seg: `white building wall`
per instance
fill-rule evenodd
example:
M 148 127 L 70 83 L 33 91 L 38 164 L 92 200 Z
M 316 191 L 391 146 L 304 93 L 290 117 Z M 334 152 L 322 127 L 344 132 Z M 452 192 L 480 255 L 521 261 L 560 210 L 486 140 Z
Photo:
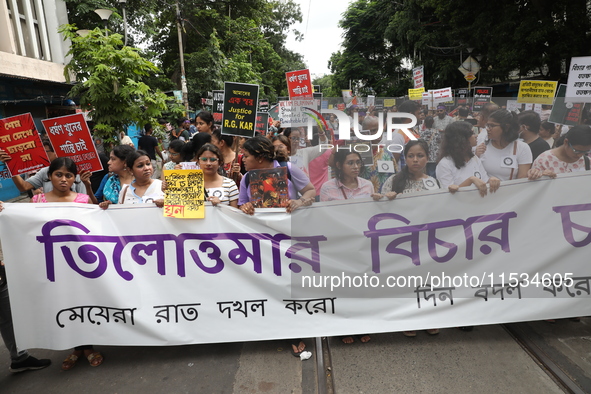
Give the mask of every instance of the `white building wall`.
M 22 0 L 18 2 L 15 0 L 0 0 L 0 74 L 5 74 L 29 78 L 59 82 L 65 82 L 64 71 L 65 56 L 69 47 L 69 42 L 64 42 L 63 37 L 58 32 L 59 26 L 68 22 L 65 3 L 61 0 Z M 16 10 L 19 2 L 23 5 L 17 18 L 8 10 Z

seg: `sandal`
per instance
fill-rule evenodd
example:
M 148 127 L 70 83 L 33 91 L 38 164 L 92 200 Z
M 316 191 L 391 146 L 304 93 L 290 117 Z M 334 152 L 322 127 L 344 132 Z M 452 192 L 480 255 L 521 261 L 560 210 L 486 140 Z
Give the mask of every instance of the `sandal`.
M 67 371 L 72 369 L 75 365 L 79 357 L 74 354 L 71 354 L 63 361 L 62 366 L 62 370 Z
M 93 352 L 87 356 L 87 358 L 91 367 L 96 367 L 101 365 L 103 361 L 103 357 L 100 352 Z

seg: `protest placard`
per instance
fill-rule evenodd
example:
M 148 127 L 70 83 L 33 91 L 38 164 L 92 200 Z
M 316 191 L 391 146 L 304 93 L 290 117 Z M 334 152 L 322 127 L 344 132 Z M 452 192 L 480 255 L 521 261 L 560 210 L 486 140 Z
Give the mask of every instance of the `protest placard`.
M 269 109 L 269 100 L 267 99 L 260 99 L 258 105 L 258 112 L 267 112 Z
M 465 88 L 461 88 L 463 89 L 457 89 L 456 92 L 456 99 L 457 105 L 469 105 L 468 98 L 469 100 L 469 90 Z
M 423 88 L 424 90 L 424 67 L 422 66 L 418 66 L 420 67 L 413 68 L 412 72 L 413 74 L 413 85 L 415 89 Z
M 517 102 L 520 103 L 542 104 L 551 105 L 554 99 L 557 83 L 556 81 L 521 80 L 519 88 Z
M 287 207 L 289 203 L 288 182 L 287 167 L 278 167 L 269 169 L 257 169 L 249 171 L 249 184 L 251 196 L 251 202 L 255 208 L 276 208 Z
M 165 193 L 163 214 L 165 217 L 182 218 L 193 218 L 200 219 L 204 218 L 205 209 L 204 204 L 206 198 L 205 194 L 203 174 L 203 170 L 164 170 L 164 173 L 167 186 Z
M 11 160 L 7 161 L 6 164 L 12 176 L 16 176 L 37 170 L 47 166 L 50 163 L 36 128 L 31 114 L 27 113 L 11 117 L 0 119 L 0 147 L 11 156 Z
M 308 69 L 303 69 L 305 70 L 291 71 L 286 73 L 286 77 L 288 89 L 289 97 L 290 100 L 298 99 L 302 99 L 313 98 L 313 89 L 311 83 L 311 79 L 310 74 Z
M 451 99 L 453 102 L 453 94 L 450 86 L 446 88 L 430 90 L 428 91 L 431 92 L 433 99 L 433 105 L 437 105 L 442 103 L 449 102 Z
M 224 89 L 224 99 L 222 125 L 222 134 L 246 137 L 254 137 L 259 87 L 258 85 L 229 82 L 225 82 Z
M 213 101 L 212 112 L 214 119 L 215 122 L 221 122 L 223 114 L 224 98 L 224 91 L 222 90 L 214 90 L 213 93 Z
M 473 90 L 473 97 L 474 99 L 473 110 L 478 112 L 482 110 L 482 107 L 491 101 L 493 87 L 474 87 Z
M 78 171 L 87 170 L 92 172 L 101 171 L 103 168 L 87 124 L 82 113 L 43 120 L 41 120 L 56 154 L 59 157 L 67 157 L 73 160 L 76 164 Z
M 310 108 L 317 111 L 320 103 L 319 100 L 308 99 L 310 100 L 301 100 L 279 101 L 279 112 L 278 119 L 281 123 L 281 127 L 299 127 L 308 125 L 309 116 L 305 113 L 309 113 Z
M 573 102 L 584 103 L 591 102 L 591 57 L 575 57 L 571 58 L 571 63 L 569 71 L 565 98 L 565 102 Z
M 408 89 L 409 100 L 422 100 L 422 94 L 423 94 L 425 90 L 422 86 L 421 88 L 412 89 Z
M 557 92 L 548 121 L 553 123 L 571 126 L 579 124 L 581 119 L 584 103 L 580 103 L 566 102 L 565 99 L 567 88 L 567 84 L 560 84 L 558 88 Z
M 266 112 L 257 112 L 255 128 L 255 130 L 263 135 L 266 135 L 268 131 L 269 118 L 269 114 Z

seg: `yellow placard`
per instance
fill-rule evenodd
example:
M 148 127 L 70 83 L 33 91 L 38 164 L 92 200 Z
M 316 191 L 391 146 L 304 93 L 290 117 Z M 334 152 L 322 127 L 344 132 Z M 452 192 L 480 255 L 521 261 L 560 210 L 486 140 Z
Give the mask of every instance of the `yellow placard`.
M 519 103 L 545 104 L 549 105 L 553 104 L 554 97 L 557 86 L 557 81 L 552 81 L 522 80 L 520 84 L 517 101 Z
M 205 209 L 204 204 L 205 200 L 204 179 L 202 170 L 164 170 L 165 180 L 167 185 L 165 193 L 163 215 L 166 217 L 203 219 L 205 215 Z
M 396 99 L 384 99 L 384 107 L 391 107 L 395 105 L 396 105 Z
M 422 100 L 422 95 L 425 91 L 425 88 L 423 87 L 419 88 L 413 89 L 408 89 L 409 100 Z

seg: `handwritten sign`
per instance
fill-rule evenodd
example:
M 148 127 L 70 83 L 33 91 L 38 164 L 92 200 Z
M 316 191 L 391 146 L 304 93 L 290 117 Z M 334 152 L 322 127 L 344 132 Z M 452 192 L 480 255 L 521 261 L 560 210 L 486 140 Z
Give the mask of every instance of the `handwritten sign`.
M 167 188 L 165 193 L 163 214 L 165 217 L 202 219 L 205 217 L 205 206 L 204 208 L 205 195 L 203 174 L 203 170 L 164 170 L 165 179 L 167 184 Z
M 7 161 L 6 164 L 12 176 L 16 176 L 37 170 L 46 167 L 50 163 L 36 128 L 31 114 L 27 113 L 7 118 L 0 119 L 0 148 L 7 152 L 11 156 L 11 160 Z
M 433 104 L 436 105 L 453 100 L 453 94 L 450 86 L 447 88 L 437 89 L 428 91 L 432 93 L 433 99 Z
M 87 170 L 93 172 L 102 170 L 103 168 L 87 124 L 82 114 L 77 114 L 42 120 L 43 125 L 58 157 L 68 157 L 76 163 L 78 171 Z
M 308 69 L 303 70 L 291 71 L 286 73 L 286 77 L 288 89 L 289 97 L 290 100 L 298 99 L 302 99 L 313 98 L 313 91 L 310 74 Z
M 416 89 L 423 88 L 423 92 L 424 90 L 424 66 L 418 66 L 420 67 L 413 68 L 412 72 L 413 74 L 413 80 L 414 88 Z M 410 98 L 412 100 L 420 100 L 421 98 L 416 99 Z M 409 95 L 410 97 L 410 93 L 409 91 Z
M 257 110 L 259 87 L 258 85 L 229 82 L 225 82 L 222 127 L 222 134 L 227 135 L 233 135 L 245 137 L 253 137 L 255 130 L 255 123 Z
M 557 85 L 557 81 L 539 81 L 521 80 L 517 100 L 518 103 L 527 103 L 551 105 L 553 101 Z
M 591 57 L 573 57 L 571 60 L 571 64 L 568 77 L 565 102 L 591 102 Z
M 409 100 L 422 100 L 422 94 L 424 93 L 425 89 L 423 88 L 418 88 L 414 89 L 408 89 Z

